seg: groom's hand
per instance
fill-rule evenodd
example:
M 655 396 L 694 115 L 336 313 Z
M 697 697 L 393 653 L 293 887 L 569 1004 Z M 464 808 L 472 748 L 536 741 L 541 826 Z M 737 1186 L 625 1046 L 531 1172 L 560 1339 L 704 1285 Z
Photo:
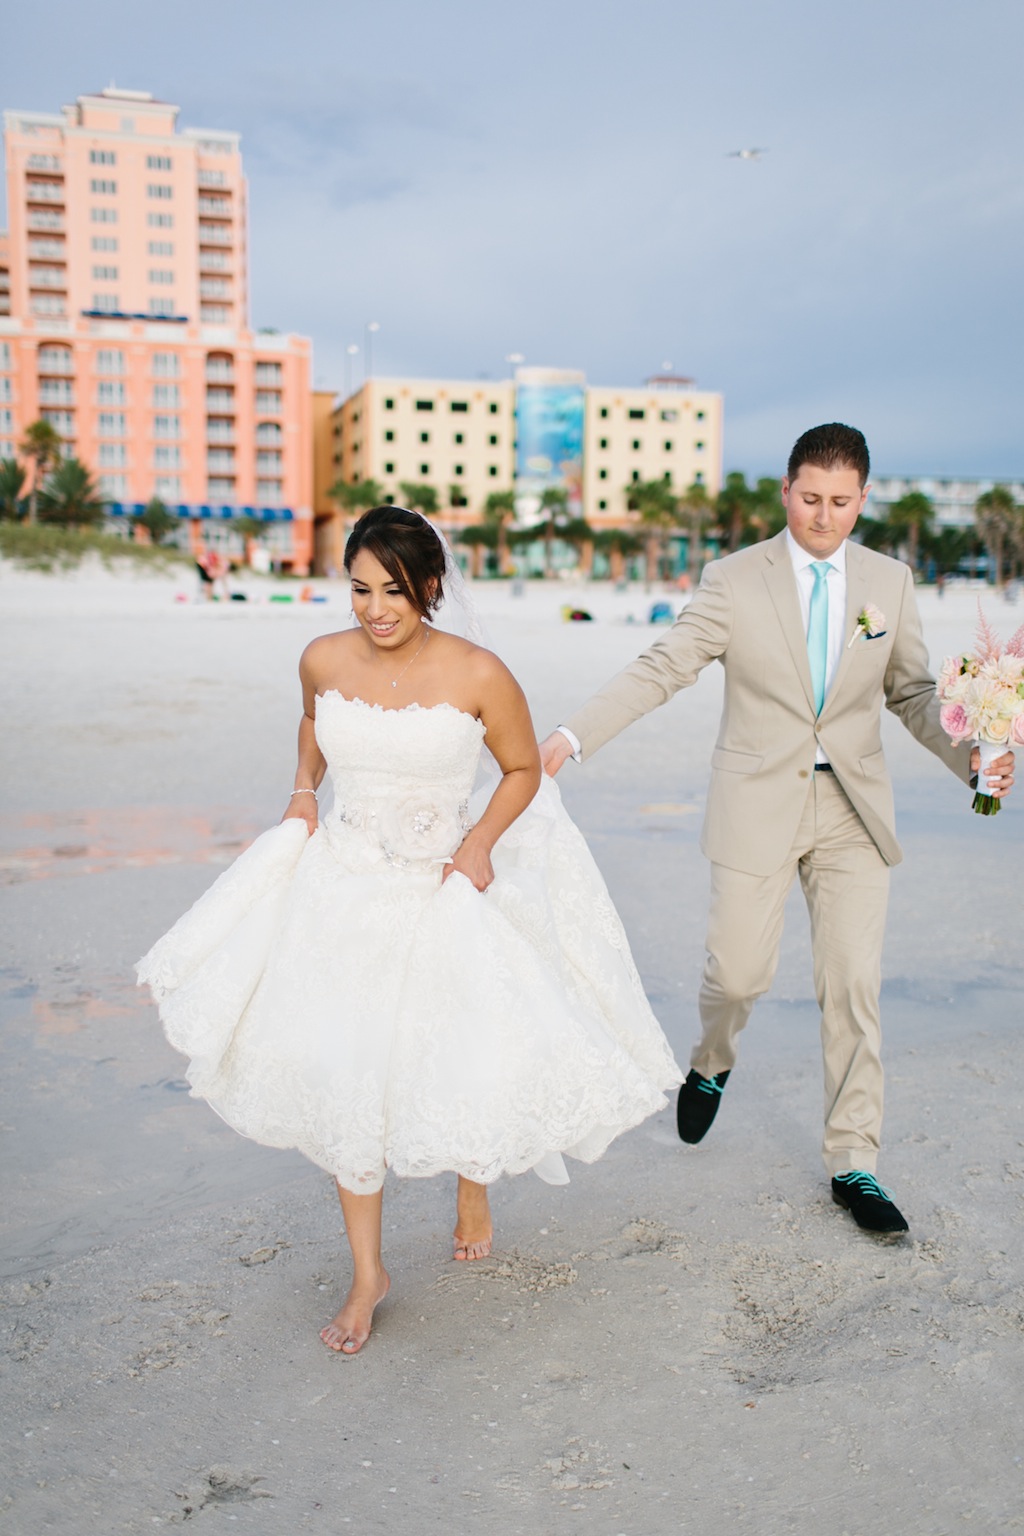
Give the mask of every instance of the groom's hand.
M 1008 751 L 990 764 L 985 777 L 986 785 L 978 784 L 979 791 L 990 795 L 995 798 L 1001 798 L 1009 793 L 1014 781 L 1015 757 L 1013 751 Z M 971 774 L 978 774 L 980 766 L 980 753 L 978 747 L 973 747 L 971 755 Z
M 545 773 L 553 779 L 562 766 L 572 755 L 572 748 L 565 735 L 556 729 L 543 741 L 538 744 L 542 767 Z

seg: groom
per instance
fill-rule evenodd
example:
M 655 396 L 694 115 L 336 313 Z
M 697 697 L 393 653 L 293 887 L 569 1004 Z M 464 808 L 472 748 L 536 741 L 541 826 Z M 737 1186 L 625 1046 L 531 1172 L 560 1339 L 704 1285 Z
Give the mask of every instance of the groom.
M 580 762 L 637 719 L 693 683 L 704 666 L 718 659 L 725 670 L 725 695 L 700 846 L 712 863 L 706 961 L 699 999 L 702 1033 L 678 1101 L 678 1131 L 684 1142 L 699 1143 L 713 1122 L 736 1057 L 738 1036 L 776 971 L 787 893 L 798 874 L 811 918 L 815 989 L 821 1014 L 825 1094 L 824 1162 L 832 1180 L 832 1196 L 862 1228 L 878 1233 L 905 1232 L 907 1223 L 875 1176 L 883 1106 L 879 1000 L 882 950 L 890 866 L 899 862 L 892 791 L 881 745 L 880 717 L 883 703 L 915 737 L 966 783 L 977 769 L 977 751 L 954 750 L 942 729 L 908 565 L 848 541 L 868 494 L 869 450 L 860 431 L 835 422 L 810 429 L 795 443 L 781 487 L 788 527 L 776 537 L 708 564 L 698 590 L 670 631 L 609 682 L 540 745 L 544 767 L 553 776 L 570 755 Z M 1005 795 L 1013 783 L 1013 753 L 997 760 L 987 777 L 990 794 Z

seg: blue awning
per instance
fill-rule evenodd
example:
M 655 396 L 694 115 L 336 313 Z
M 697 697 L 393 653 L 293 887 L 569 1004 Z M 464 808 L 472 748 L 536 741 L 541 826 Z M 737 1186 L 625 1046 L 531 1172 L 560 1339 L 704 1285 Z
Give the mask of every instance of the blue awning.
M 296 519 L 292 508 L 240 506 L 225 504 L 214 506 L 207 504 L 176 504 L 168 509 L 184 520 L 229 520 L 245 518 L 266 522 L 282 521 L 287 523 Z M 109 514 L 115 517 L 125 516 L 138 517 L 146 511 L 146 503 L 123 503 L 115 501 L 107 504 Z

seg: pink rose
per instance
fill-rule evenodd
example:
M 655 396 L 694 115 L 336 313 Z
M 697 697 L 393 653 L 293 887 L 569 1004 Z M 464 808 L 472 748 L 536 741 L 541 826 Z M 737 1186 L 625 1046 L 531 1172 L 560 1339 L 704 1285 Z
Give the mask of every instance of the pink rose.
M 963 704 L 959 702 L 943 705 L 940 711 L 940 725 L 954 744 L 966 739 L 972 734 L 966 711 Z
M 1014 716 L 1011 723 L 1010 736 L 1010 740 L 1016 745 L 1020 745 L 1024 746 L 1024 712 L 1020 712 Z

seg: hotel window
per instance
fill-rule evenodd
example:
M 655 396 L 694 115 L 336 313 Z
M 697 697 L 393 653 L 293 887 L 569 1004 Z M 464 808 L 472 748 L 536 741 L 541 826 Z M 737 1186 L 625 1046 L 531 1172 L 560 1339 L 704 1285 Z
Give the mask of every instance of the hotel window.
M 279 505 L 282 498 L 282 486 L 279 481 L 267 479 L 257 479 L 257 498 L 263 505 Z
M 456 464 L 453 468 L 454 475 L 461 478 L 464 474 L 464 466 L 460 464 Z
M 489 414 L 495 415 L 499 413 L 499 404 L 493 401 L 489 403 Z
M 13 401 L 13 392 L 12 381 L 8 378 L 4 377 L 0 377 L 0 402 L 7 403 Z M 71 399 L 70 394 L 67 398 Z M 71 386 L 67 386 L 69 390 Z
M 456 401 L 450 401 L 450 411 L 454 413 L 464 413 L 468 412 L 469 408 L 468 402 Z
M 704 410 L 697 410 L 695 414 L 695 419 L 698 421 L 703 421 L 705 418 L 705 414 L 706 414 Z
M 179 376 L 179 357 L 177 353 L 161 352 L 155 352 L 152 357 L 152 373 L 154 377 L 163 378 L 175 378 Z
M 498 477 L 498 466 L 492 465 L 488 467 L 488 476 L 494 478 Z
M 694 444 L 694 450 L 699 453 L 705 452 L 705 442 L 702 440 L 696 440 Z
M 149 269 L 148 274 L 148 281 L 154 284 L 168 285 L 174 282 L 174 274 L 173 270 L 167 269 Z
M 177 445 L 167 444 L 158 444 L 154 447 L 153 456 L 153 464 L 155 468 L 176 469 L 180 467 L 181 459 L 181 450 Z
M 389 411 L 394 410 L 395 406 L 394 398 L 386 398 L 384 402 L 384 408 Z
M 671 469 L 663 472 L 662 480 L 667 485 L 671 485 L 673 477 Z
M 673 452 L 674 448 L 674 443 L 670 440 L 663 441 L 663 451 L 669 453 Z
M 89 160 L 91 164 L 100 165 L 114 165 L 116 162 L 116 156 L 114 151 L 92 149 L 89 154 Z
M 152 199 L 161 200 L 168 200 L 172 198 L 173 192 L 171 185 L 165 184 L 147 184 L 147 196 Z
M 704 479 L 705 479 L 703 471 L 696 471 L 694 478 L 694 483 L 699 484 L 704 484 Z
M 415 404 L 415 409 L 419 412 L 432 412 L 434 408 L 434 402 L 430 400 L 418 400 Z
M 271 445 L 281 442 L 283 436 L 281 427 L 276 423 L 259 423 L 256 428 L 256 440 L 257 444 Z
M 630 408 L 628 412 L 628 418 L 631 420 L 644 420 L 646 415 L 644 408 Z
M 395 432 L 389 428 L 384 434 L 384 440 L 387 442 L 393 442 L 395 439 Z
M 69 348 L 61 346 L 44 345 L 39 348 L 38 357 L 39 373 L 51 373 L 72 374 L 74 370 L 73 354 Z M 10 360 L 6 342 L 0 349 L 0 367 L 10 367 Z
M 107 313 L 120 313 L 120 308 L 118 296 L 109 294 L 92 295 L 92 310 Z
M 231 412 L 234 410 L 234 392 L 232 388 L 226 387 L 207 386 L 206 397 L 207 410 Z
M 71 411 L 61 410 L 43 409 L 40 414 L 42 419 L 47 422 L 64 438 L 72 437 L 74 433 L 74 416 Z
M 112 180 L 93 178 L 90 183 L 90 189 L 93 194 L 116 194 L 117 188 L 117 183 Z
M 430 475 L 430 465 L 426 463 L 421 463 L 419 466 L 419 474 L 425 477 Z
M 393 474 L 395 471 L 395 467 L 393 462 L 386 462 L 384 465 L 384 472 L 388 474 Z
M 200 317 L 202 321 L 212 325 L 226 323 L 229 318 L 229 311 L 226 306 L 214 304 L 202 304 Z
M 207 495 L 211 500 L 221 497 L 232 497 L 234 493 L 234 479 L 222 477 L 209 477 L 207 483 Z
M 151 212 L 147 214 L 147 226 L 157 228 L 168 228 L 173 227 L 173 215 L 169 213 L 161 213 Z
M 281 409 L 281 396 L 279 392 L 258 390 L 256 394 L 256 407 L 257 411 L 269 413 L 279 413 Z
M 92 275 L 94 280 L 118 280 L 118 268 L 115 266 L 102 266 L 98 265 L 92 267 Z
M 598 412 L 600 419 L 608 419 L 609 411 L 607 407 L 601 407 Z
M 598 509 L 602 511 L 607 510 L 607 500 L 602 499 L 598 501 Z
M 642 442 L 638 439 L 633 439 L 631 442 L 631 447 L 634 452 L 642 450 Z
M 98 445 L 98 463 L 101 468 L 117 468 L 127 466 L 127 450 L 123 443 L 104 442 Z
M 180 392 L 178 384 L 154 384 L 153 389 L 152 405 L 156 408 L 178 407 L 180 403 Z
M 116 252 L 118 249 L 118 241 L 117 237 L 92 237 L 91 244 L 92 251 L 103 252 Z
M 176 308 L 173 298 L 159 298 L 151 297 L 148 302 L 148 314 L 155 317 L 171 316 L 175 314 Z
M 279 385 L 282 379 L 282 368 L 280 363 L 274 362 L 257 362 L 255 370 L 255 380 L 257 385 Z
M 97 404 L 101 406 L 124 405 L 126 400 L 124 383 L 119 380 L 100 380 L 97 386 Z
M 112 501 L 123 501 L 127 495 L 127 477 L 122 474 L 104 474 L 99 477 L 100 494 L 104 499 Z
M 98 420 L 98 435 L 102 437 L 115 438 L 124 437 L 126 430 L 126 419 L 124 413 L 118 412 L 100 412 Z
M 98 349 L 96 356 L 96 370 L 97 374 L 118 375 L 124 373 L 124 357 L 122 351 L 118 349 Z
M 161 155 L 147 155 L 146 162 L 146 166 L 148 170 L 170 171 L 172 168 L 172 163 L 170 157 Z
M 256 453 L 256 461 L 257 471 L 267 472 L 280 474 L 282 472 L 283 458 L 280 451 L 270 450 L 261 450 Z
M 155 415 L 153 421 L 153 434 L 155 438 L 176 439 L 180 436 L 180 418 L 176 415 Z
M 63 298 L 55 294 L 37 294 L 32 295 L 31 306 L 32 313 L 40 315 L 64 315 L 66 311 Z
M 116 223 L 118 220 L 118 212 L 116 208 L 95 207 L 90 210 L 90 217 L 92 222 L 105 223 Z
M 419 440 L 421 444 L 426 444 L 430 442 L 430 432 L 421 432 L 419 435 Z
M 488 439 L 489 445 L 492 446 L 497 446 L 499 441 L 497 434 L 491 434 Z
M 181 481 L 178 475 L 158 475 L 155 480 L 155 489 L 157 496 L 170 501 L 178 501 L 181 494 Z
M 598 471 L 598 478 L 605 481 L 608 477 L 608 470 L 605 468 L 600 468 Z
M 633 470 L 631 474 L 631 483 L 636 484 L 640 482 L 640 474 L 638 470 Z
M 456 445 L 460 445 L 464 444 L 465 436 L 461 431 L 454 434 L 454 442 Z
M 609 447 L 609 439 L 605 437 L 606 438 L 600 438 L 598 442 L 598 447 L 606 451 Z
M 147 243 L 148 254 L 152 256 L 173 256 L 174 252 L 174 246 L 172 241 L 154 240 Z
M 207 471 L 234 473 L 235 459 L 233 448 L 207 448 Z
M 662 422 L 669 423 L 674 423 L 678 421 L 678 411 L 674 409 L 663 409 L 660 413 L 660 418 Z

